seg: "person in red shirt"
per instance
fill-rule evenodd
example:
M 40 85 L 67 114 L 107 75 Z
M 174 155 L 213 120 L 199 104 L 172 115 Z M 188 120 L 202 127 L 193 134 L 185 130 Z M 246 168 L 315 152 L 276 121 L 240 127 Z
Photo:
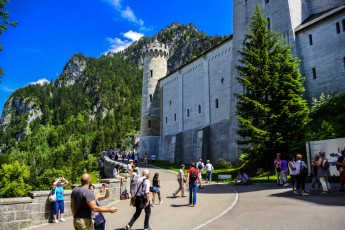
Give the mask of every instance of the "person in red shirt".
M 189 192 L 190 190 L 189 199 L 189 205 L 194 207 L 196 203 L 196 195 L 199 184 L 200 179 L 200 175 L 198 171 L 195 167 L 195 163 L 193 161 L 190 165 L 190 169 L 188 170 L 187 177 L 187 184 L 189 184 Z

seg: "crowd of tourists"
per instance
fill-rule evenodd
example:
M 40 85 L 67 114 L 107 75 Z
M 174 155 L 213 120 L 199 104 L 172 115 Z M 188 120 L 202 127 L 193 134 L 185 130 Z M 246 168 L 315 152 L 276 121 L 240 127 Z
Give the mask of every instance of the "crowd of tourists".
M 289 160 L 282 159 L 281 155 L 279 152 L 274 160 L 274 166 L 277 178 L 277 186 L 289 186 L 288 175 L 290 175 L 292 189 L 295 194 L 300 195 L 306 196 L 310 194 L 309 190 L 306 189 L 306 181 L 308 174 L 308 168 L 307 164 L 303 160 L 301 154 L 297 154 L 296 157 L 294 155 L 290 155 Z M 311 162 L 311 170 L 310 177 L 312 181 L 310 190 L 313 191 L 315 190 L 320 191 L 321 196 L 331 192 L 331 189 L 329 181 L 330 173 L 330 163 L 325 156 L 325 152 L 321 151 L 315 157 Z M 345 154 L 345 150 L 341 150 L 341 155 L 336 162 L 336 166 L 340 176 L 340 190 L 338 191 L 344 192 L 345 174 L 345 160 L 344 158 Z

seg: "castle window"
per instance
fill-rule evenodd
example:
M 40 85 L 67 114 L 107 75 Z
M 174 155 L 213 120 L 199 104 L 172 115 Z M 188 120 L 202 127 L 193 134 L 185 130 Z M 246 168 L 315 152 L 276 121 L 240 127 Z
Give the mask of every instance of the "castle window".
M 150 70 L 150 77 L 153 77 L 153 70 Z
M 315 68 L 316 67 L 312 68 L 313 79 L 316 79 L 317 78 L 316 73 L 316 69 Z
M 190 117 L 190 109 L 187 109 L 187 117 Z
M 267 18 L 267 27 L 270 31 L 271 28 L 271 25 L 270 18 Z
M 175 112 L 174 116 L 174 120 L 175 122 L 177 117 Z
M 152 94 L 150 94 L 149 97 L 149 101 L 152 102 Z
M 265 4 L 268 4 L 269 2 L 269 0 L 265 0 Z
M 215 108 L 218 108 L 219 107 L 218 100 L 217 98 L 215 101 Z
M 168 122 L 168 117 L 166 115 L 165 120 L 166 125 Z
M 221 80 L 221 84 L 225 83 L 224 82 L 224 78 L 222 76 Z
M 345 56 L 343 59 L 344 68 L 345 70 Z
M 344 20 L 343 18 L 342 23 L 343 32 L 345 32 L 345 18 Z
M 169 103 L 171 107 L 172 104 L 172 101 L 170 99 Z
M 201 105 L 198 105 L 198 113 L 201 114 Z
M 314 44 L 313 43 L 312 34 L 309 34 L 309 42 L 310 46 Z
M 151 120 L 148 120 L 148 128 L 151 128 Z
M 336 22 L 336 33 L 339 34 L 340 32 L 340 23 L 338 22 Z

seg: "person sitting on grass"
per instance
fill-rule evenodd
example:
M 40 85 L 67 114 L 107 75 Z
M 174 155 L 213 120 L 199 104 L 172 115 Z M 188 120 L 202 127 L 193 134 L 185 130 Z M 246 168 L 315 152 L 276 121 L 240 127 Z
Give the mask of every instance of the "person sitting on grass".
M 250 179 L 247 174 L 240 171 L 239 170 L 238 175 L 235 179 L 234 184 L 237 185 L 249 185 L 251 183 Z

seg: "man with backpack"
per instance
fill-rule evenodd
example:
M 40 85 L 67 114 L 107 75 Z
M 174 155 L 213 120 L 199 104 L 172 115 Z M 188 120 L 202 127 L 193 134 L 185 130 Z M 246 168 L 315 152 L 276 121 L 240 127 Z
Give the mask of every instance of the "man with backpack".
M 199 184 L 198 184 L 200 180 L 200 175 L 199 171 L 194 167 L 196 167 L 194 162 L 193 161 L 190 165 L 190 169 L 187 172 L 187 184 L 189 184 L 189 205 L 194 207 L 196 203 L 196 195 Z

